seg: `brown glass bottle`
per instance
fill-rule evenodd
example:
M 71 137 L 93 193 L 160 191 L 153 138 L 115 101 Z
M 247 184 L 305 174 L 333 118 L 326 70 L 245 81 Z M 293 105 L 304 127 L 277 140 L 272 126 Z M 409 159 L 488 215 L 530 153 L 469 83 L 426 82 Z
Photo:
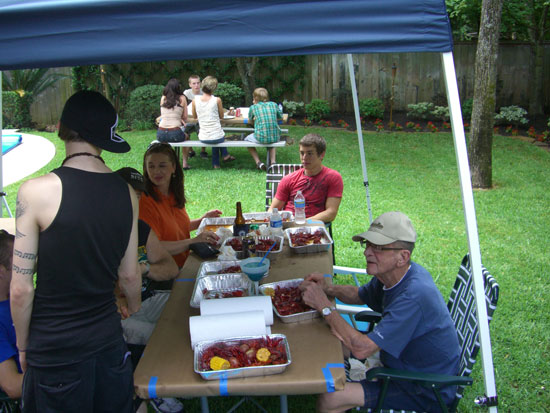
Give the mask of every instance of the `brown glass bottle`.
M 246 223 L 245 219 L 242 213 L 242 211 L 241 202 L 237 202 L 236 205 L 236 217 L 233 226 L 233 235 L 236 236 L 244 236 L 248 233 L 249 227 Z

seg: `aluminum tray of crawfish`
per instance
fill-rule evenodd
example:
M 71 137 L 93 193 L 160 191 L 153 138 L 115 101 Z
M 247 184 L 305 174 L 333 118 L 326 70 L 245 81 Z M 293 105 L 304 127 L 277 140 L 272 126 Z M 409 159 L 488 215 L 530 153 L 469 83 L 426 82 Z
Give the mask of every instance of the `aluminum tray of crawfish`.
M 260 294 L 271 296 L 273 308 L 275 313 L 283 323 L 294 323 L 312 319 L 319 317 L 318 311 L 309 307 L 303 302 L 299 286 L 302 282 L 303 278 L 294 279 L 260 285 Z
M 257 257 L 261 257 L 265 256 L 270 247 L 275 243 L 276 244 L 270 252 L 268 257 L 272 261 L 276 258 L 278 254 L 282 252 L 284 242 L 284 238 L 281 236 L 277 236 L 272 235 L 268 236 L 258 236 L 256 240 L 255 253 Z
M 291 362 L 290 350 L 286 336 L 282 334 L 273 334 L 266 336 L 248 336 L 229 338 L 221 340 L 204 341 L 197 343 L 194 352 L 194 371 L 206 380 L 213 380 L 272 375 L 282 373 Z
M 232 273 L 240 273 L 242 272 L 240 260 L 228 260 L 226 261 L 207 261 L 203 262 L 200 266 L 197 274 L 197 278 L 203 277 L 209 275 L 223 274 Z
M 284 231 L 289 243 L 291 250 L 297 253 L 314 253 L 328 251 L 333 241 L 328 232 L 324 226 L 308 226 L 304 227 L 296 227 L 285 229 Z
M 196 308 L 200 308 L 200 304 L 202 300 L 224 298 L 249 296 L 252 292 L 253 285 L 249 278 L 243 273 L 228 273 L 224 274 L 212 274 L 201 277 L 197 277 L 190 303 L 191 307 Z

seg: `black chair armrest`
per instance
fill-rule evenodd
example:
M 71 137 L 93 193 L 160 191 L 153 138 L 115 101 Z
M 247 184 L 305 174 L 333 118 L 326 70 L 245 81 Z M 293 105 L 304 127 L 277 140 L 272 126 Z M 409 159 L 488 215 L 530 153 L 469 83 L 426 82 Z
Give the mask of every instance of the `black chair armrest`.
M 473 383 L 473 379 L 469 377 L 459 376 L 452 376 L 419 372 L 392 369 L 381 367 L 376 367 L 367 371 L 366 378 L 367 380 L 371 380 L 375 378 L 380 379 L 403 380 L 417 383 L 425 387 L 431 388 L 436 387 L 440 388 L 452 385 L 470 385 Z
M 372 323 L 377 323 L 381 320 L 382 316 L 381 313 L 374 311 L 370 310 L 367 310 L 356 313 L 354 317 L 356 321 Z

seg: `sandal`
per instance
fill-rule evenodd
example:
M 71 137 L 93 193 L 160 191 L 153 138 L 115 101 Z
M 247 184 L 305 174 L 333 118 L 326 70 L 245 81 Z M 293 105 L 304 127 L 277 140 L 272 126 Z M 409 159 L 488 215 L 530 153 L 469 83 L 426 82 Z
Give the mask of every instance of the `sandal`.
M 223 158 L 223 161 L 226 162 L 230 162 L 236 160 L 236 158 L 234 156 L 230 155 L 226 156 L 228 157 Z
M 190 166 L 186 166 L 181 168 L 184 170 L 189 170 L 192 168 Z
M 217 165 L 213 166 L 213 169 L 221 169 L 221 167 Z
M 264 171 L 266 171 L 266 166 L 263 162 L 259 161 L 258 163 L 257 161 L 257 165 L 256 163 L 258 169 Z

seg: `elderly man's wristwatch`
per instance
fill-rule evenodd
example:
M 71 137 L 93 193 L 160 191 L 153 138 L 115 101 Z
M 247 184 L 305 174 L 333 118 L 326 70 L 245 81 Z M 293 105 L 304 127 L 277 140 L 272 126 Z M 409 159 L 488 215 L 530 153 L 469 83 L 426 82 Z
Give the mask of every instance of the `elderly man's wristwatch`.
M 321 312 L 324 318 L 325 317 L 329 315 L 334 311 L 336 310 L 336 307 L 334 306 L 330 306 L 332 307 L 324 307 Z

